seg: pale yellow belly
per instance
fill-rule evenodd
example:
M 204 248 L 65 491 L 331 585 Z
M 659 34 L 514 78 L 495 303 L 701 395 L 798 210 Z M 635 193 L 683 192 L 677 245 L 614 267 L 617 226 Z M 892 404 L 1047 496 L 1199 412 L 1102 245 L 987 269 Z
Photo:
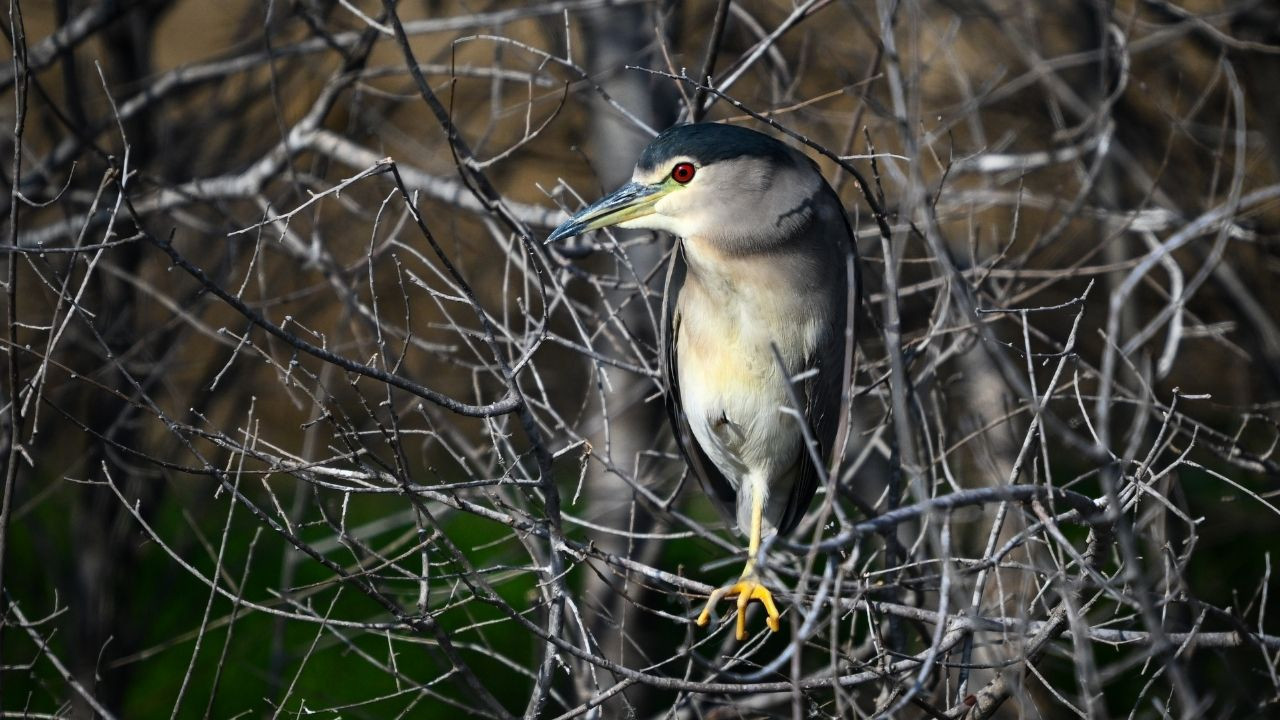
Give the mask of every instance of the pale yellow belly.
M 695 314 L 686 306 L 681 325 L 677 358 L 682 400 L 692 433 L 717 468 L 736 486 L 752 474 L 767 482 L 790 469 L 794 463 L 802 436 L 796 419 L 782 412 L 790 403 L 787 388 L 788 376 L 798 368 L 806 342 L 803 323 L 792 324 L 792 328 L 780 329 L 773 323 L 762 322 L 757 312 L 752 318 L 751 307 L 734 307 L 734 303 L 723 303 L 718 306 L 698 308 Z M 781 367 L 771 345 L 788 350 L 783 359 L 788 368 Z

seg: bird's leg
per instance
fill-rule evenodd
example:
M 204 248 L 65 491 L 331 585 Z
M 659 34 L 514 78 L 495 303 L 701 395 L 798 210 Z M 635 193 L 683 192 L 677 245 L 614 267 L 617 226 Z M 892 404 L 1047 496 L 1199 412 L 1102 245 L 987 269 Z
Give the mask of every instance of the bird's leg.
M 752 508 L 747 561 L 739 581 L 731 585 L 719 588 L 712 593 L 697 620 L 698 626 L 705 626 L 709 621 L 712 608 L 723 597 L 736 597 L 738 613 L 736 627 L 736 637 L 739 641 L 747 639 L 745 620 L 747 607 L 751 600 L 759 600 L 765 608 L 767 615 L 766 621 L 771 631 L 776 632 L 780 629 L 779 612 L 770 592 L 756 573 L 756 565 L 762 533 L 764 502 L 763 493 L 757 492 L 752 484 Z

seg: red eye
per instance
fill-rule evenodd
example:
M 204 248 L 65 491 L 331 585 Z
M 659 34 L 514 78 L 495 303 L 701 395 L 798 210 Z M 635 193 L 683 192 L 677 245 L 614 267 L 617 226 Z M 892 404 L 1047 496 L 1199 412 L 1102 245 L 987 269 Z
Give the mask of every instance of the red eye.
M 695 166 L 691 163 L 687 162 L 682 162 L 675 165 L 671 172 L 671 178 L 681 184 L 686 184 L 691 181 L 694 177 L 696 170 Z

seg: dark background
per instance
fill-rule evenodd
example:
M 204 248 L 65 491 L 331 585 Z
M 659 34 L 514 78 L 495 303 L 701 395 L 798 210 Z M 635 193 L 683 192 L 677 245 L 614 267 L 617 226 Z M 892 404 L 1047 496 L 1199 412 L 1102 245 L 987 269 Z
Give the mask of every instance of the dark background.
M 732 2 L 712 2 L 398 3 L 405 40 L 380 2 L 12 1 L 2 19 L 13 57 L 0 68 L 5 195 L 4 484 L 0 708 L 6 717 L 305 717 L 850 717 L 892 711 L 901 716 L 1268 716 L 1279 692 L 1276 583 L 1280 317 L 1280 6 L 1272 2 Z M 730 629 L 691 625 L 707 589 L 738 571 L 742 543 L 698 494 L 665 429 L 656 370 L 656 316 L 669 237 L 622 233 L 544 249 L 541 238 L 569 212 L 623 182 L 651 132 L 695 116 L 781 133 L 747 111 L 799 133 L 850 211 L 866 282 L 847 458 L 794 541 L 836 536 L 872 516 L 955 494 L 955 511 L 927 510 L 830 554 L 776 546 L 770 556 L 787 610 L 782 634 L 737 644 Z M 928 612 L 1003 622 L 944 640 Z M 1122 510 L 1086 524 L 1049 485 Z M 790 652 L 759 678 L 772 692 L 725 688 Z M 787 691 L 788 682 L 844 677 L 846 684 Z M 742 107 L 712 92 L 691 112 L 704 76 Z M 1035 503 L 1008 488 L 1040 487 Z

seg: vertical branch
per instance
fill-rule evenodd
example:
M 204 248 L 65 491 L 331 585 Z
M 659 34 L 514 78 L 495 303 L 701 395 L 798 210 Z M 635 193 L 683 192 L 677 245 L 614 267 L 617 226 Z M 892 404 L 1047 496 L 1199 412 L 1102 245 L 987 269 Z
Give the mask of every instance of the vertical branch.
M 889 366 L 889 389 L 891 402 L 893 434 L 891 444 L 887 509 L 891 512 L 901 504 L 908 479 L 919 500 L 924 500 L 926 496 L 915 481 L 917 466 L 910 408 L 911 382 L 904 355 L 898 283 L 904 245 L 903 232 L 889 234 L 882 232 L 880 236 L 885 296 L 882 307 L 885 348 Z M 896 48 L 895 29 L 899 4 L 892 0 L 889 7 L 880 2 L 881 21 L 880 34 L 885 52 L 885 65 L 900 131 L 908 148 L 912 148 L 913 131 L 907 121 L 899 55 Z M 886 533 L 886 568 L 898 568 L 902 566 L 906 558 L 895 526 Z M 905 643 L 905 631 L 899 619 L 890 617 L 890 651 L 901 651 Z M 912 217 L 915 209 L 909 199 L 904 210 L 907 217 Z M 914 164 L 919 156 L 909 151 Z M 878 170 L 874 175 L 879 188 L 880 178 Z M 898 591 L 890 596 L 897 600 Z M 873 159 L 873 169 L 879 168 Z
M 18 465 L 20 458 L 19 446 L 21 425 L 17 302 L 19 252 L 12 250 L 17 247 L 20 212 L 24 199 L 20 196 L 28 80 L 25 30 L 19 0 L 9 0 L 9 24 L 14 74 L 14 93 L 15 111 L 8 233 L 7 240 L 10 250 L 7 266 L 6 285 L 6 326 L 7 356 L 5 386 L 8 404 L 7 441 L 2 495 L 0 499 L 0 697 L 4 697 L 3 689 L 4 631 L 9 615 L 6 568 L 9 534 Z
M 697 77 L 699 83 L 689 107 L 689 118 L 691 123 L 699 122 L 710 108 L 710 104 L 706 104 L 706 91 L 704 84 L 708 86 L 712 85 L 711 77 L 715 69 L 716 59 L 719 52 L 731 0 L 719 0 L 711 31 L 709 36 L 700 71 Z

